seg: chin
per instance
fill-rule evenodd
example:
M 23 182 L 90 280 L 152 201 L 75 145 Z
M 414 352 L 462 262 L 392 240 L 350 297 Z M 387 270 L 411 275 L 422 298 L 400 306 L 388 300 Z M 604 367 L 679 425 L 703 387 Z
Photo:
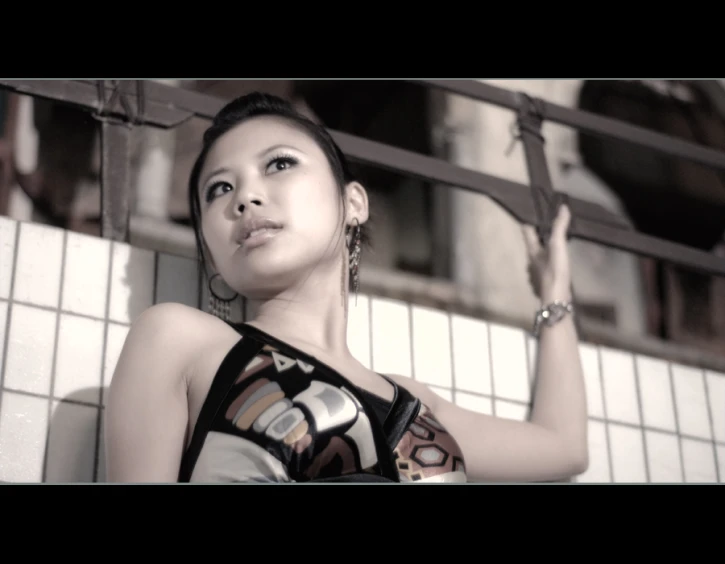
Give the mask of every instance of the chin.
M 325 268 L 325 263 L 319 255 L 309 256 L 309 250 L 303 249 L 294 250 L 290 248 L 279 249 L 274 252 L 255 253 L 245 257 L 238 266 L 241 276 L 235 277 L 239 282 L 238 286 L 242 289 L 242 294 L 253 299 L 275 296 L 304 280 L 308 280 L 313 272 Z

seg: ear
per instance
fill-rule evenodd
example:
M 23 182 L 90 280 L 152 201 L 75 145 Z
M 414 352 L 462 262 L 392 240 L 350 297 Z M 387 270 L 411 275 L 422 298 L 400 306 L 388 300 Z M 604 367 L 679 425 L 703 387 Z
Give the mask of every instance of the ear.
M 345 221 L 347 225 L 351 225 L 355 218 L 361 225 L 368 221 L 369 217 L 369 204 L 367 192 L 359 182 L 351 182 L 345 186 L 345 195 L 347 211 Z

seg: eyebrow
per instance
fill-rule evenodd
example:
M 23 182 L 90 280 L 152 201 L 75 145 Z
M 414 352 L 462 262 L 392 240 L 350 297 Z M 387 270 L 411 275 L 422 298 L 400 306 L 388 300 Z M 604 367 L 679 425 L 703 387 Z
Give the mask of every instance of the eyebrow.
M 301 153 L 306 154 L 305 152 L 298 148 L 290 145 L 282 144 L 278 144 L 265 149 L 257 154 L 257 157 L 261 157 L 269 153 L 279 149 L 290 149 Z

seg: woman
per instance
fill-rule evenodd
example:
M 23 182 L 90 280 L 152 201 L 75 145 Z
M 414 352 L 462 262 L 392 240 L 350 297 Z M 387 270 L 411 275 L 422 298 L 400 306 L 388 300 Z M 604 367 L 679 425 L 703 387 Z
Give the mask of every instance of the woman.
M 575 326 L 568 311 L 550 318 L 541 329 L 536 395 L 530 422 L 518 422 L 467 411 L 441 398 L 423 384 L 398 375 L 380 375 L 364 367 L 350 353 L 346 341 L 349 287 L 357 287 L 357 268 L 369 213 L 366 191 L 349 174 L 343 155 L 323 128 L 296 113 L 288 103 L 269 95 L 253 94 L 235 100 L 222 109 L 207 132 L 190 180 L 190 203 L 201 258 L 212 272 L 210 290 L 221 279 L 251 303 L 255 314 L 252 322 L 239 325 L 179 304 L 161 304 L 148 309 L 132 326 L 113 377 L 106 416 L 108 478 L 112 481 L 153 482 L 195 481 L 216 482 L 391 481 L 544 481 L 564 479 L 584 471 L 588 461 L 586 401 Z M 525 229 L 536 285 L 544 305 L 571 300 L 566 238 L 570 212 L 563 206 L 557 216 L 548 249 L 540 249 L 535 232 Z

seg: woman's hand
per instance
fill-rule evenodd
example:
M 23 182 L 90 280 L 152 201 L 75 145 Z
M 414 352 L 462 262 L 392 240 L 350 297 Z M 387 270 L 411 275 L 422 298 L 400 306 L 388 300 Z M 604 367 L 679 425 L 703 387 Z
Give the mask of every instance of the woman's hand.
M 567 238 L 567 232 L 570 222 L 571 215 L 567 205 L 561 205 L 553 224 L 550 240 L 546 247 L 542 247 L 535 228 L 527 225 L 523 226 L 523 233 L 529 258 L 529 277 L 534 293 L 541 299 L 543 303 L 548 304 L 556 300 L 567 301 L 571 299 L 571 280 Z

